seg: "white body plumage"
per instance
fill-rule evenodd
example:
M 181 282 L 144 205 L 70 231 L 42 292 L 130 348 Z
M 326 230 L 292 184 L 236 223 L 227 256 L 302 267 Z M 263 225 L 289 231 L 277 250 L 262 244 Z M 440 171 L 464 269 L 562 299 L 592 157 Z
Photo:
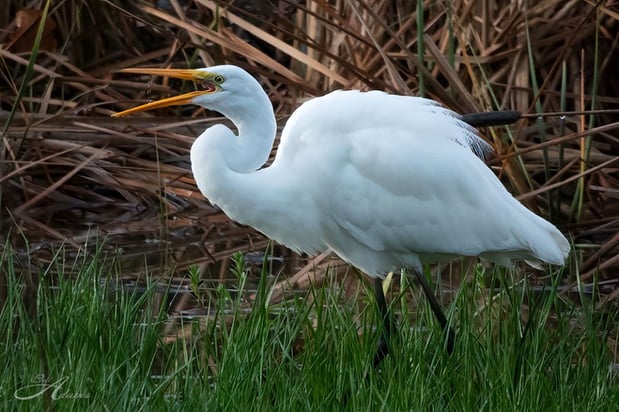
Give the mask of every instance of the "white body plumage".
M 212 127 L 198 137 L 191 150 L 192 171 L 201 192 L 235 221 L 252 226 L 274 240 L 295 250 L 312 254 L 329 249 L 373 277 L 379 277 L 392 270 L 404 267 L 421 269 L 421 264 L 447 260 L 457 256 L 481 256 L 504 266 L 517 258 L 563 265 L 570 249 L 569 242 L 556 227 L 528 210 L 509 193 L 481 159 L 491 149 L 459 116 L 428 99 L 391 95 L 381 92 L 337 91 L 302 104 L 285 125 L 275 161 L 268 167 L 260 169 L 268 158 L 274 140 L 276 125 L 270 102 L 258 82 L 243 70 L 233 66 L 218 66 L 203 70 L 209 75 L 218 76 L 217 91 L 195 97 L 189 102 L 220 112 L 234 122 L 238 129 L 238 136 L 222 124 Z
M 237 135 L 224 125 L 210 127 L 198 137 L 191 149 L 192 170 L 200 191 L 235 221 L 252 226 L 271 238 L 295 250 L 312 254 L 330 249 L 374 278 L 395 269 L 408 267 L 421 271 L 422 264 L 447 260 L 457 256 L 481 256 L 502 265 L 508 265 L 513 258 L 563 265 L 570 250 L 569 243 L 556 227 L 529 211 L 509 193 L 483 161 L 484 155 L 492 149 L 455 113 L 428 99 L 392 95 L 382 92 L 337 91 L 304 103 L 290 118 L 283 131 L 275 161 L 268 167 L 263 168 L 271 151 L 276 132 L 276 123 L 271 103 L 259 83 L 245 71 L 235 66 L 224 65 L 195 70 L 135 68 L 123 72 L 170 76 L 195 81 L 203 89 L 146 104 L 114 114 L 120 116 L 148 109 L 183 104 L 195 104 L 222 113 L 237 126 Z

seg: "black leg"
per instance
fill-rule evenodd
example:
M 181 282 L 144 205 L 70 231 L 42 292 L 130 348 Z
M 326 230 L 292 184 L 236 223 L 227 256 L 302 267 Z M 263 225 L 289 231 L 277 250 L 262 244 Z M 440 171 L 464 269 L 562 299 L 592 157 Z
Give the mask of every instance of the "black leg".
M 390 347 L 390 341 L 394 328 L 393 317 L 387 306 L 381 279 L 376 278 L 373 279 L 374 285 L 374 291 L 379 311 L 383 324 L 382 330 L 373 364 L 376 369 L 384 358 L 388 355 Z
M 421 272 L 414 270 L 414 272 L 421 286 L 435 316 L 446 334 L 447 346 L 447 351 L 450 355 L 453 352 L 455 339 L 455 333 L 452 327 L 448 325 L 447 319 L 440 304 L 436 298 L 425 277 Z
M 373 361 L 374 368 L 377 368 L 385 357 L 389 354 L 390 348 L 390 341 L 395 329 L 394 321 L 391 312 L 388 308 L 384 293 L 381 279 L 373 278 L 374 288 L 374 292 L 380 314 L 383 324 L 376 354 Z M 449 324 L 441 306 L 430 287 L 424 275 L 415 269 L 414 272 L 421 286 L 434 314 L 446 335 L 447 351 L 450 355 L 453 351 L 455 342 L 455 333 L 453 329 Z

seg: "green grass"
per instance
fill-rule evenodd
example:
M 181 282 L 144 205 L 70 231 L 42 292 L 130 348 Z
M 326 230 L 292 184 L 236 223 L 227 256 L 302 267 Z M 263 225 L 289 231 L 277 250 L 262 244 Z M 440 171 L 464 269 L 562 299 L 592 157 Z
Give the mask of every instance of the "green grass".
M 451 410 L 455 411 L 608 410 L 610 405 L 619 405 L 619 388 L 616 375 L 611 372 L 605 332 L 611 328 L 613 320 L 600 320 L 585 298 L 578 306 L 558 299 L 555 293 L 533 294 L 521 288 L 503 287 L 480 312 L 479 306 L 488 301 L 487 291 L 473 285 L 464 286 L 458 295 L 452 319 L 458 330 L 455 352 L 450 356 L 444 352 L 442 337 L 428 308 L 422 307 L 418 315 L 399 316 L 399 337 L 393 342 L 393 354 L 386 358 L 379 372 L 369 368 L 377 340 L 371 332 L 359 338 L 358 330 L 378 323 L 372 303 L 358 317 L 355 302 L 345 302 L 331 287 L 309 291 L 311 299 L 300 297 L 275 306 L 266 305 L 269 290 L 264 283 L 259 284 L 257 298 L 249 308 L 244 299 L 220 287 L 210 299 L 214 309 L 205 327 L 204 319 L 188 321 L 193 333 L 166 340 L 162 332 L 168 314 L 154 305 L 156 289 L 150 285 L 144 293 L 121 292 L 112 275 L 95 259 L 79 258 L 71 271 L 64 272 L 60 264 L 42 273 L 32 304 L 25 304 L 23 280 L 6 250 L 1 262 L 8 284 L 8 297 L 0 315 L 0 361 L 4 374 L 0 388 L 0 410 L 218 410 Z M 522 322 L 519 308 L 526 300 L 529 308 L 527 325 Z M 241 285 L 245 283 L 241 262 L 235 262 Z M 305 343 L 299 351 L 299 337 Z M 52 270 L 60 273 L 52 279 Z

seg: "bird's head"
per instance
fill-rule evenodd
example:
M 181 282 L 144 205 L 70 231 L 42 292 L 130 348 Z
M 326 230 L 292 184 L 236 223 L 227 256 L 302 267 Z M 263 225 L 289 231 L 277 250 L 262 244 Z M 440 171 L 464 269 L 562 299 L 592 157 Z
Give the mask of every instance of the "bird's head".
M 124 73 L 144 74 L 162 76 L 194 81 L 197 86 L 197 90 L 179 95 L 155 101 L 113 114 L 112 117 L 120 117 L 142 111 L 176 105 L 194 104 L 211 109 L 218 110 L 226 106 L 227 102 L 238 104 L 243 97 L 255 95 L 256 87 L 262 91 L 258 82 L 244 70 L 238 67 L 230 65 L 221 65 L 208 68 L 194 69 L 169 69 L 147 68 L 131 68 L 120 70 Z M 235 99 L 226 98 L 233 95 Z

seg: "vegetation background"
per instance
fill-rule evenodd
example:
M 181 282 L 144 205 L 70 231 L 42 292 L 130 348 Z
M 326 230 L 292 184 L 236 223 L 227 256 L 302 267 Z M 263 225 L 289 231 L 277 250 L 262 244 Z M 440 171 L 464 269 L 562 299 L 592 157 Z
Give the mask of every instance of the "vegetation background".
M 107 262 L 124 284 L 143 285 L 149 279 L 190 287 L 211 280 L 231 283 L 231 256 L 242 250 L 251 277 L 258 278 L 268 260 L 268 273 L 281 275 L 269 298 L 275 301 L 311 284 L 321 285 L 328 267 L 350 296 L 358 289 L 356 276 L 345 276 L 348 268 L 332 256 L 299 257 L 275 245 L 250 228 L 235 225 L 202 197 L 195 186 L 189 167 L 189 149 L 194 138 L 207 126 L 225 120 L 196 107 L 172 108 L 122 119 L 110 119 L 110 114 L 145 101 L 192 89 L 192 83 L 116 73 L 124 67 L 198 67 L 224 63 L 240 65 L 257 77 L 271 98 L 280 126 L 303 100 L 336 89 L 382 89 L 393 93 L 428 96 L 461 113 L 506 109 L 524 113 L 563 112 L 567 115 L 524 118 L 512 126 L 481 129 L 482 136 L 495 147 L 497 155 L 489 164 L 513 194 L 537 213 L 549 219 L 574 240 L 574 253 L 560 281 L 563 296 L 585 292 L 597 314 L 613 314 L 617 311 L 619 254 L 619 118 L 615 111 L 619 102 L 619 5 L 616 1 L 571 0 L 523 1 L 489 0 L 417 1 L 359 0 L 330 0 L 146 1 L 86 0 L 42 1 L 6 0 L 0 6 L 0 121 L 2 144 L 0 148 L 0 248 L 25 286 L 22 297 L 35 308 L 41 274 L 62 274 L 83 256 Z M 449 301 L 467 274 L 476 273 L 467 262 L 444 267 L 443 292 Z M 173 303 L 169 310 L 188 310 L 204 303 L 194 292 Z M 6 266 L 0 274 L 0 302 L 11 299 Z M 609 334 L 608 349 L 614 354 L 617 341 Z M 535 283 L 550 284 L 550 277 L 537 277 Z M 571 114 L 585 110 L 602 110 L 595 114 Z

